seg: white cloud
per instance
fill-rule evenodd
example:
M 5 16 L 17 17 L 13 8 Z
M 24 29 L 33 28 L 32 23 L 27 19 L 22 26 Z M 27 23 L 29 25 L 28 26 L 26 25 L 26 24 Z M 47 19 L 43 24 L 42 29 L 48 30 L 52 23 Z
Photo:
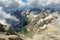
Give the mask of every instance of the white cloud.
M 15 20 L 16 21 L 20 21 L 14 16 L 10 15 L 10 12 L 9 14 L 5 13 L 3 13 L 4 18 L 9 19 Z
M 13 17 L 10 13 L 6 13 L 4 9 L 16 9 L 20 7 L 23 7 L 24 6 L 24 2 L 23 4 L 22 0 L 0 0 L 0 23 L 5 24 L 9 24 L 5 21 L 8 21 L 5 19 L 10 19 L 10 21 L 12 20 L 16 22 L 19 22 L 19 18 L 18 20 L 14 15 Z M 12 23 L 13 22 L 11 22 L 11 23 Z
M 60 0 L 27 0 L 28 2 L 27 3 L 28 6 L 40 6 L 38 5 L 42 6 L 55 5 L 59 5 L 60 7 Z M 8 8 L 12 8 L 23 7 L 25 4 L 26 6 L 25 2 L 24 4 L 22 0 L 0 0 L 0 6 Z
M 60 0 L 39 0 L 39 4 L 43 4 L 41 5 L 46 6 L 57 5 L 55 6 L 59 5 L 60 7 Z
M 28 6 L 33 6 L 33 7 L 38 5 L 38 0 L 29 0 L 27 3 Z
M 19 22 L 19 18 L 18 20 L 15 16 L 13 16 L 9 13 L 4 12 L 3 8 L 1 6 L 0 9 L 0 23 L 5 24 L 3 25 L 8 24 L 6 20 L 7 19 L 14 20 L 15 22 Z M 12 23 L 12 22 L 11 21 L 11 23 Z M 9 25 L 10 25 L 10 24 L 9 23 Z
M 30 1 L 26 4 L 34 6 L 40 6 L 38 5 L 43 6 L 49 6 L 53 5 L 58 6 L 56 5 L 60 6 L 60 0 L 28 0 Z
M 24 6 L 24 2 L 23 4 L 22 0 L 0 0 L 0 6 L 2 6 L 4 8 L 15 8 Z
M 56 5 L 60 6 L 60 0 L 26 0 L 28 1 L 27 4 L 29 6 L 47 6 Z M 0 6 L 2 6 L 4 8 L 12 8 L 23 7 L 25 5 L 27 5 L 21 0 L 0 0 Z

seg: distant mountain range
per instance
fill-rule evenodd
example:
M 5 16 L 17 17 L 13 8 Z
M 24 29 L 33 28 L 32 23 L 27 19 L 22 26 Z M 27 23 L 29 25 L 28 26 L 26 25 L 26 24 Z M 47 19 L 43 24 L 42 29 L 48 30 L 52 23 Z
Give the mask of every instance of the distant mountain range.
M 18 20 L 19 18 L 19 21 L 15 21 L 10 19 L 7 19 L 7 23 L 12 25 L 13 27 L 16 31 L 20 30 L 20 28 L 25 27 L 23 26 L 27 25 L 28 21 L 27 15 L 28 15 L 32 12 L 35 12 L 36 14 L 36 15 L 42 11 L 44 8 L 45 12 L 46 10 L 52 12 L 54 12 L 59 11 L 60 13 L 60 10 L 56 8 L 51 8 L 47 7 L 43 8 L 34 8 L 36 7 L 28 9 L 21 8 L 17 9 L 19 8 L 15 9 L 4 10 L 6 11 L 4 12 L 11 13 L 9 14 L 14 15 Z M 28 11 L 27 12 L 27 10 L 28 10 Z M 27 13 L 28 13 L 29 14 L 27 14 Z M 17 26 L 18 26 L 18 27 L 17 28 Z
M 43 9 L 48 10 L 52 12 L 56 12 L 56 11 L 60 12 L 60 7 L 56 7 L 52 6 L 54 7 L 50 6 L 51 7 L 46 6 L 48 7 L 31 7 L 27 8 L 29 7 L 24 8 L 24 7 L 21 8 L 9 9 L 10 8 L 4 9 L 7 13 L 8 12 L 12 13 L 17 11 L 18 9 L 20 11 L 29 10 L 29 12 L 35 11 L 39 11 L 39 12 Z

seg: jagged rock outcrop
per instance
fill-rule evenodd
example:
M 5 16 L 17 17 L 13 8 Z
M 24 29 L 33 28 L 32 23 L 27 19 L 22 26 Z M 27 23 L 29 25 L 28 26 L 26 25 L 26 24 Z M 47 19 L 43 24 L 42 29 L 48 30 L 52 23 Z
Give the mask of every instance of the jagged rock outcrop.
M 58 18 L 58 17 L 53 15 L 53 13 L 50 13 L 43 11 L 35 18 L 36 19 L 32 21 L 29 26 L 30 26 L 32 30 L 33 27 L 33 29 L 37 28 L 35 29 L 42 28 L 44 29 L 47 25 L 48 26 L 53 23 L 54 20 Z
M 6 25 L 4 25 L 0 23 L 0 40 L 22 40 L 22 38 L 20 38 L 20 36 L 10 27 Z
M 28 31 L 28 33 L 24 36 L 25 40 L 60 40 L 60 31 L 59 30 L 60 30 L 60 21 L 59 21 L 60 20 L 60 15 L 58 14 L 57 15 L 54 15 L 54 13 L 49 13 L 50 14 L 46 13 L 47 15 L 43 14 L 43 13 L 40 13 L 37 18 L 35 18 L 35 20 L 28 25 L 28 27 L 26 27 Z M 45 15 L 45 16 L 44 15 Z M 43 16 L 44 16 L 44 17 Z M 28 36 L 27 36 L 28 35 Z

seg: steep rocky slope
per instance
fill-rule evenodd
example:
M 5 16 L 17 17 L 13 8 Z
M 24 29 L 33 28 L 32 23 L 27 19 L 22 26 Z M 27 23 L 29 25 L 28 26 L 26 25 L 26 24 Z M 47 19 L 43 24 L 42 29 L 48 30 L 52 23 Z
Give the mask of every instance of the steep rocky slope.
M 22 38 L 20 38 L 20 37 L 11 27 L 1 24 L 0 25 L 0 40 L 22 40 Z
M 57 12 L 52 13 L 48 12 L 44 11 L 46 12 L 42 12 L 34 19 L 36 20 L 34 20 L 26 27 L 27 31 L 27 33 L 26 34 L 22 34 L 24 39 L 27 40 L 60 40 L 60 30 L 59 32 L 60 28 L 60 21 L 59 23 L 60 18 L 60 14 L 56 13 Z M 33 18 L 32 17 L 32 19 L 33 19 Z

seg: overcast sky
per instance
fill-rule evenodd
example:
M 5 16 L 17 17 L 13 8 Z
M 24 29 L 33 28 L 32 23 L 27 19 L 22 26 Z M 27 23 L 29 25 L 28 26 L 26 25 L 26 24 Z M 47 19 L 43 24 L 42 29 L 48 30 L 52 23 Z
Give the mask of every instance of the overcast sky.
M 60 0 L 0 0 L 0 7 L 9 8 L 14 8 L 26 6 L 28 5 L 29 6 L 49 6 L 53 5 L 56 6 L 60 6 Z

